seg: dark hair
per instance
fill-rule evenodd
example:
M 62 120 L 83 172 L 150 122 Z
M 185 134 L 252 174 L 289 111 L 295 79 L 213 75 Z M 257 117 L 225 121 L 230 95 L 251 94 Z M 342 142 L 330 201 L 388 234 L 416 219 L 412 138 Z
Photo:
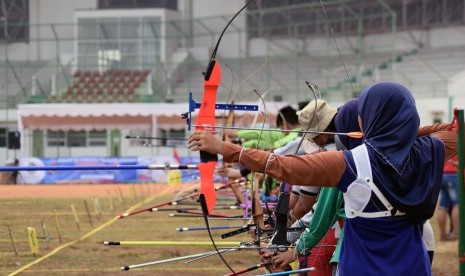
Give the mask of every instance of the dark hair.
M 334 132 L 336 131 L 335 120 L 337 113 L 331 120 L 329 124 L 325 130 L 324 131 Z
M 294 125 L 299 123 L 297 113 L 296 115 L 296 111 L 293 107 L 289 106 L 284 106 L 286 107 L 281 108 L 278 114 L 276 119 L 276 123 L 277 127 L 283 126 L 284 122 L 287 122 Z
M 298 110 L 301 110 L 307 106 L 310 102 L 311 101 L 300 101 L 302 102 L 298 102 Z

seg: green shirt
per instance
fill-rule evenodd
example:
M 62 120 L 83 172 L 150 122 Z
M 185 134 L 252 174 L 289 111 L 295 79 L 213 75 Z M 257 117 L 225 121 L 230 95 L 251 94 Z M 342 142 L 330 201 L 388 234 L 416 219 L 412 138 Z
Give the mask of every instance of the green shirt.
M 271 131 L 249 130 L 239 130 L 237 133 L 237 137 L 246 141 L 241 145 L 246 148 L 257 148 L 266 150 L 274 148 L 275 142 L 285 137 L 281 131 Z
M 279 148 L 284 146 L 288 143 L 293 140 L 297 137 L 299 133 L 297 132 L 291 132 L 289 133 L 281 138 L 281 139 L 275 141 L 273 145 L 273 148 Z M 292 129 L 295 130 L 301 130 L 301 128 L 296 128 L 298 129 Z
M 343 206 L 343 194 L 337 188 L 325 187 L 320 189 L 318 200 L 311 222 L 307 230 L 302 233 L 297 245 L 297 249 L 300 255 L 308 255 L 313 247 L 315 247 L 339 218 L 345 218 L 345 212 Z M 343 231 L 341 231 L 341 234 L 333 256 L 330 263 L 339 263 L 339 258 L 340 248 L 342 243 Z

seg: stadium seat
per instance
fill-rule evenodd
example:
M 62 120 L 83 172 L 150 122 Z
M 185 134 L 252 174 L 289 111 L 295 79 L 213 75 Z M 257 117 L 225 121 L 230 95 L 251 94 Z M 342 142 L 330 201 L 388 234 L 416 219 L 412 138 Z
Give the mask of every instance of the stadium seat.
M 94 102 L 99 103 L 103 103 L 105 98 L 103 94 L 99 94 L 94 97 Z

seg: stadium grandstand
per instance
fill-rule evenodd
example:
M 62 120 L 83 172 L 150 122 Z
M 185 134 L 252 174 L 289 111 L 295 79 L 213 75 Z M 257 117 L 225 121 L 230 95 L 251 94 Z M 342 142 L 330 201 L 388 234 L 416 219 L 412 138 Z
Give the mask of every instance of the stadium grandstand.
M 179 115 L 187 110 L 188 93 L 192 91 L 197 101 L 201 98 L 203 87 L 202 76 L 214 45 L 228 21 L 247 1 L 241 0 L 152 0 L 79 0 L 9 0 L 0 4 L 0 161 L 26 157 L 58 157 L 81 156 L 116 157 L 170 154 L 172 146 L 184 143 L 179 141 L 160 141 L 160 147 L 141 147 L 142 142 L 123 139 L 128 135 L 141 135 L 165 137 L 185 137 L 188 133 L 185 121 Z M 453 106 L 465 106 L 465 0 L 325 0 L 326 19 L 319 1 L 289 0 L 257 0 L 236 18 L 225 34 L 218 55 L 223 67 L 223 78 L 218 93 L 218 102 L 260 102 L 254 88 L 263 95 L 271 114 L 287 103 L 294 104 L 312 97 L 305 81 L 317 84 L 324 98 L 336 107 L 346 100 L 357 96 L 364 87 L 375 82 L 386 80 L 398 81 L 410 88 L 416 99 L 423 124 L 451 119 Z M 181 155 L 190 155 L 182 146 L 179 150 Z M 252 122 L 245 119 L 241 123 L 246 125 Z

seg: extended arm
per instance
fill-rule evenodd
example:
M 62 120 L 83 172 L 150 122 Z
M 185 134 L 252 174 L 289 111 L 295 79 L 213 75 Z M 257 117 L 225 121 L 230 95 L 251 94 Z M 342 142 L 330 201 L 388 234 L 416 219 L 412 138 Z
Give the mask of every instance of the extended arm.
M 223 161 L 231 163 L 239 163 L 252 171 L 257 172 L 265 173 L 276 179 L 292 184 L 304 186 L 326 186 L 337 187 L 340 179 L 346 167 L 342 152 L 336 152 L 332 151 L 309 155 L 299 156 L 288 155 L 284 156 L 280 155 L 275 155 L 265 151 L 250 149 L 246 149 L 228 142 L 219 141 L 213 134 L 206 132 L 196 132 L 188 139 L 188 148 L 195 150 L 201 150 L 212 153 L 218 153 L 223 155 Z
M 433 125 L 427 126 L 420 128 L 418 132 L 418 136 L 424 136 L 429 135 L 435 137 L 439 139 L 444 143 L 445 149 L 445 160 L 452 158 L 457 152 L 457 135 L 456 130 L 452 129 L 452 124 L 448 123 L 439 123 Z

